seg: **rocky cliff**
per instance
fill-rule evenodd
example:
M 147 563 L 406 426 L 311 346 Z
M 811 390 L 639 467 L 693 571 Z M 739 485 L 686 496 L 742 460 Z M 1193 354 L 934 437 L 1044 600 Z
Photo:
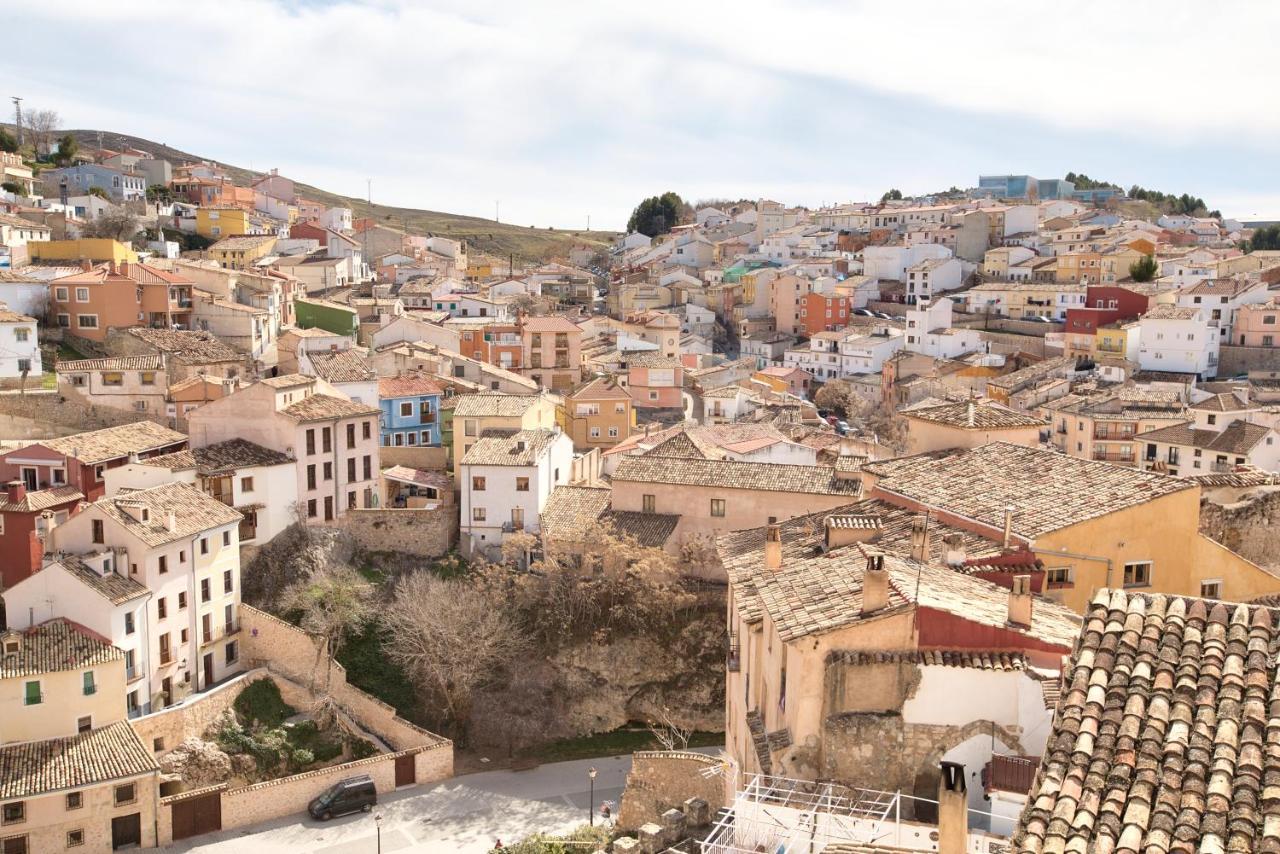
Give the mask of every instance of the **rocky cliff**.
M 1245 494 L 1232 503 L 1220 504 L 1209 501 L 1202 502 L 1200 524 L 1201 532 L 1256 563 L 1268 568 L 1280 570 L 1280 489 L 1273 487 L 1263 487 Z

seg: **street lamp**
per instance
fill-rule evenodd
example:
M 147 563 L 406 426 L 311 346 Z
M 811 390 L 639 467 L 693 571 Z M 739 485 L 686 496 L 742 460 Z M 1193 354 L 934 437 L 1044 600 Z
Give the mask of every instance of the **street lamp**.
M 588 809 L 589 815 L 589 825 L 594 827 L 594 781 L 597 774 L 597 770 L 594 766 L 589 768 L 588 774 L 590 779 L 590 786 L 589 805 Z
M 383 817 L 380 813 L 375 815 L 374 818 L 377 830 L 377 854 L 381 854 L 381 826 Z

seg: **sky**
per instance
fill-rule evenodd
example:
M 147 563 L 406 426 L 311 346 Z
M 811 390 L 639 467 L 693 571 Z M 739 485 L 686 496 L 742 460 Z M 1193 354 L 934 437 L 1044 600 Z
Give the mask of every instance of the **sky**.
M 892 187 L 913 194 L 976 185 L 978 174 L 1009 173 L 1061 178 L 1068 170 L 1119 183 L 1199 196 L 1228 216 L 1280 218 L 1280 110 L 1266 93 L 1280 91 L 1271 35 L 1280 27 L 1280 2 L 1058 2 L 797 0 L 720 2 L 580 0 L 112 0 L 6 0 L 6 49 L 0 53 L 0 80 L 30 108 L 57 109 L 66 127 L 132 134 L 226 163 L 281 173 L 334 192 L 363 197 L 371 180 L 373 202 L 480 216 L 525 225 L 620 229 L 639 200 L 671 189 L 687 199 L 765 197 L 800 205 L 873 200 Z

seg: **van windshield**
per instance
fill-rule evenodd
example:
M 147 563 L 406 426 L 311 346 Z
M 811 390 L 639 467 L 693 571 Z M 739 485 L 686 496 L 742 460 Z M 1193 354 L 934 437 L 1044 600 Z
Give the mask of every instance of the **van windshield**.
M 327 790 L 318 798 L 318 802 L 322 805 L 327 806 L 332 804 L 341 790 L 341 786 L 336 786 Z

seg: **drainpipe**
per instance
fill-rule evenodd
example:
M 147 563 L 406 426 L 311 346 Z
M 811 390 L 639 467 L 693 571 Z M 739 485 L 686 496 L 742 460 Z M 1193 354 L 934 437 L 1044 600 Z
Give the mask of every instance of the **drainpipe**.
M 1106 567 L 1106 581 L 1105 586 L 1109 588 L 1112 587 L 1113 575 L 1113 562 L 1111 558 L 1107 557 L 1076 553 L 1063 550 L 1056 550 L 1048 549 L 1045 554 L 1050 554 L 1082 560 L 1094 562 L 1105 563 Z M 1033 541 L 1028 547 L 1035 552 L 1035 544 Z

